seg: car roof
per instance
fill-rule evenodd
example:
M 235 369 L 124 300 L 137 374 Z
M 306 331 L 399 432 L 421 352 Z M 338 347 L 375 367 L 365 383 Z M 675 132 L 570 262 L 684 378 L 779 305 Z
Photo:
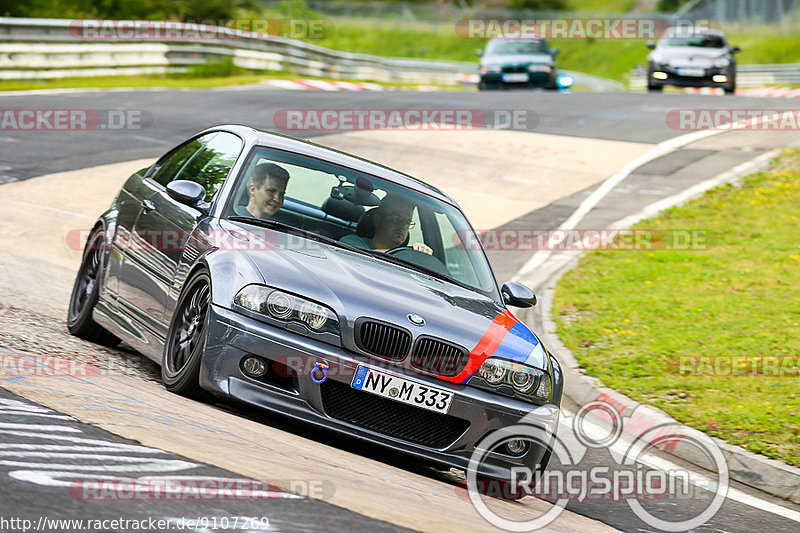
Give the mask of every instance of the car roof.
M 724 34 L 721 30 L 708 28 L 687 28 L 673 27 L 667 29 L 666 36 L 685 35 L 716 35 L 724 38 Z
M 496 35 L 492 37 L 491 36 L 490 41 L 508 41 L 531 42 L 537 42 L 546 41 L 545 37 L 532 36 L 520 37 L 514 36 L 510 36 Z
M 248 143 L 286 151 L 308 156 L 330 162 L 361 172 L 379 177 L 416 191 L 424 193 L 453 205 L 458 205 L 451 197 L 436 187 L 414 177 L 366 159 L 341 151 L 314 143 L 310 141 L 271 131 L 258 129 L 247 126 L 227 124 L 210 128 L 205 132 L 218 131 L 228 131 L 244 138 Z

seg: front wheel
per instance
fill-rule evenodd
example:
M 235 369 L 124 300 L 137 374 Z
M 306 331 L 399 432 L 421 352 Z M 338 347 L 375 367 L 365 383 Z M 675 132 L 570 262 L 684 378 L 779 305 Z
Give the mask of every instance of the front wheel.
M 161 365 L 162 380 L 167 390 L 188 397 L 198 397 L 202 395 L 199 383 L 199 374 L 203 354 L 205 350 L 209 324 L 209 311 L 211 299 L 211 283 L 207 272 L 199 272 L 188 281 L 179 299 L 168 333 Z
M 113 347 L 119 344 L 120 340 L 93 320 L 93 311 L 98 301 L 102 266 L 102 255 L 105 248 L 105 241 L 102 229 L 96 229 L 90 234 L 85 247 L 82 262 L 75 280 L 68 307 L 67 326 L 70 333 L 75 336 L 104 346 Z

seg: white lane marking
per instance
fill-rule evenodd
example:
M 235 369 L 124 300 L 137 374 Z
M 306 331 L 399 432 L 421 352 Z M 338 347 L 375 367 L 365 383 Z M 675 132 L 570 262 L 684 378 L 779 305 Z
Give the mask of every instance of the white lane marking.
M 3 201 L 14 204 L 37 208 L 71 216 L 79 217 L 91 220 L 95 220 L 95 217 L 93 217 L 83 214 L 65 210 L 37 204 L 18 200 L 2 199 Z
M 51 444 L 52 445 L 36 444 L 12 443 L 0 443 L 0 450 L 31 450 L 46 451 L 50 452 L 54 451 L 63 452 L 73 451 L 112 452 L 122 452 L 124 451 L 138 453 L 166 453 L 166 451 L 133 445 L 118 444 L 99 441 L 102 444 L 93 446 L 81 445 L 76 445 L 70 446 Z M 0 451 L 0 454 L 10 453 Z
M 545 250 L 537 251 L 529 261 L 520 269 L 513 281 L 520 281 L 537 271 L 552 255 L 552 251 L 564 237 L 563 230 L 573 229 L 597 204 L 634 171 L 641 166 L 686 145 L 730 130 L 726 129 L 718 129 L 716 130 L 704 130 L 681 135 L 660 143 L 652 150 L 639 156 L 608 178 L 584 200 L 568 219 L 559 226 L 558 231 L 551 232 L 551 236 Z
M 708 180 L 699 183 L 679 193 L 651 204 L 635 214 L 616 221 L 611 228 L 628 228 L 640 220 L 654 216 L 664 209 L 683 203 L 689 199 L 700 194 L 705 191 L 734 179 L 741 175 L 749 173 L 780 153 L 779 148 L 763 154 L 741 164 Z
M 80 429 L 66 426 L 48 426 L 28 424 L 12 423 L 0 423 L 0 429 L 21 429 L 34 431 L 53 432 L 83 433 Z
M 66 415 L 62 415 L 42 413 L 19 411 L 10 411 L 2 410 L 3 415 L 15 416 L 30 417 L 34 416 L 54 419 L 65 420 L 70 421 L 75 419 Z
M 706 491 L 713 492 L 716 482 L 709 478 L 692 470 L 688 470 L 664 458 L 658 457 L 648 453 L 645 457 L 637 457 L 636 461 L 650 468 L 668 473 L 679 471 L 688 473 L 690 483 Z M 727 498 L 760 510 L 768 512 L 800 523 L 800 512 L 766 501 L 729 486 L 727 492 Z M 608 429 L 584 417 L 581 421 L 581 426 L 584 431 L 590 429 L 600 435 L 607 433 Z M 614 443 L 609 447 L 624 457 L 630 450 L 630 443 L 621 439 Z M 562 408 L 563 413 L 570 417 L 575 417 L 575 413 Z
M 2 435 L 11 435 L 27 437 L 46 440 L 63 441 L 73 443 L 80 443 L 89 446 L 101 446 L 104 448 L 109 448 L 108 452 L 114 449 L 125 449 L 142 453 L 167 453 L 162 450 L 135 445 L 103 441 L 105 440 L 78 437 L 67 435 L 59 435 L 40 433 L 36 433 L 28 431 L 4 431 Z M 28 444 L 4 443 L 0 445 L 0 449 L 19 445 L 26 446 Z

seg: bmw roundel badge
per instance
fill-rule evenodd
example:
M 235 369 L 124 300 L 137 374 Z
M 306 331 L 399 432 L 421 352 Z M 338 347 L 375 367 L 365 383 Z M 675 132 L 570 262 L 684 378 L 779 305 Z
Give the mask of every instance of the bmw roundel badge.
M 412 313 L 407 315 L 408 320 L 414 325 L 419 326 L 424 326 L 425 322 L 424 318 L 417 314 Z

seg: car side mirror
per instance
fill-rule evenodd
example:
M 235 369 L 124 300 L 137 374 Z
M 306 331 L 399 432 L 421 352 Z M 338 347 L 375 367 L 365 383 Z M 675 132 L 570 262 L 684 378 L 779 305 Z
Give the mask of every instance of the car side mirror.
M 741 48 L 738 46 L 734 46 L 730 49 L 731 53 L 737 53 L 741 52 Z
M 558 55 L 560 53 L 560 49 L 558 48 L 552 48 L 550 52 L 551 55 L 554 56 Z
M 535 306 L 537 302 L 537 299 L 533 291 L 521 283 L 511 281 L 503 285 L 501 289 L 501 293 L 505 304 L 511 306 L 525 308 Z
M 656 47 L 656 43 L 652 41 L 648 41 L 646 45 L 648 49 L 655 49 Z
M 178 202 L 188 206 L 196 208 L 206 213 L 208 210 L 208 204 L 203 201 L 206 195 L 206 191 L 204 187 L 195 182 L 187 180 L 176 180 L 167 184 L 166 188 L 168 196 Z
M 484 52 L 482 49 L 478 49 L 477 48 L 476 53 L 478 56 L 483 56 Z

